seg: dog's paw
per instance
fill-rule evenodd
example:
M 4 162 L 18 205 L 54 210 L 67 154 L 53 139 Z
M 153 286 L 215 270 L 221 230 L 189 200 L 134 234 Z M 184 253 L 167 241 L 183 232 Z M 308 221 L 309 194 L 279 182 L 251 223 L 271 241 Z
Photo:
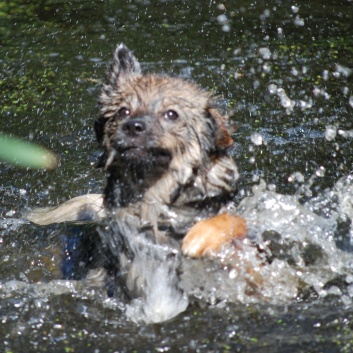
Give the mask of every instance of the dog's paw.
M 223 245 L 235 238 L 240 239 L 244 239 L 247 233 L 247 228 L 245 218 L 224 213 L 209 219 L 197 222 L 190 230 L 184 238 L 182 245 L 182 253 L 191 257 L 200 257 L 206 255 L 210 255 L 218 253 L 221 249 Z

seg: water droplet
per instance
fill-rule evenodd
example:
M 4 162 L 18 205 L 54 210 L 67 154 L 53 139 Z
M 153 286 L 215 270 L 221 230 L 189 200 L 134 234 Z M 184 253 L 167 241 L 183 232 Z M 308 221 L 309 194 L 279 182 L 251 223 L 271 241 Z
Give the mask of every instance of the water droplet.
M 350 96 L 349 100 L 349 104 L 353 109 L 353 96 Z
M 103 60 L 100 58 L 96 58 L 92 57 L 94 58 L 89 58 L 89 62 L 90 61 L 94 63 L 99 63 Z
M 229 24 L 224 24 L 222 27 L 222 31 L 225 32 L 230 32 L 230 28 Z
M 333 141 L 335 139 L 337 134 L 337 130 L 336 126 L 332 125 L 327 125 L 326 128 L 325 133 L 325 137 L 327 141 Z
M 336 286 L 332 286 L 327 290 L 327 294 L 332 295 L 334 295 L 341 296 L 342 294 L 341 290 Z
M 292 75 L 294 76 L 298 76 L 298 70 L 294 67 L 292 67 L 291 72 Z
M 268 190 L 271 191 L 275 191 L 276 189 L 276 185 L 274 184 L 268 184 L 267 187 Z
M 223 14 L 222 14 L 217 17 L 217 21 L 221 24 L 223 24 L 227 22 L 227 16 Z
M 319 166 L 321 167 L 316 171 L 315 175 L 316 173 L 316 176 L 320 177 L 324 177 L 326 169 L 325 171 L 325 168 L 323 166 Z
M 334 71 L 338 74 L 338 78 L 341 74 L 342 75 L 346 77 L 350 76 L 351 75 L 353 70 L 351 68 L 343 66 L 344 65 L 336 64 L 336 71 Z
M 347 96 L 349 92 L 349 88 L 346 86 L 342 88 L 342 93 L 346 96 Z
M 302 27 L 303 25 L 304 27 L 305 22 L 304 24 L 304 19 L 303 19 L 299 17 L 301 16 L 297 15 L 294 20 L 294 25 Z
M 346 277 L 346 282 L 350 284 L 351 283 L 353 283 L 353 275 L 352 274 L 348 274 Z M 353 291 L 353 286 L 352 289 Z M 353 292 L 352 293 L 353 295 Z
M 291 8 L 292 12 L 296 14 L 297 12 L 298 14 L 299 8 L 299 7 L 294 5 L 292 5 Z
M 273 84 L 271 84 L 268 86 L 268 90 L 270 94 L 276 94 L 277 92 L 277 85 Z
M 302 183 L 306 180 L 305 179 L 302 173 L 298 172 L 295 172 L 291 174 L 288 179 L 289 182 L 293 182 L 298 181 L 296 182 Z
M 256 132 L 251 135 L 251 140 L 253 144 L 258 146 L 263 144 L 263 139 L 261 135 L 258 133 Z
M 229 278 L 232 279 L 236 278 L 237 277 L 237 273 L 236 269 L 232 269 L 229 273 Z
M 254 182 L 258 182 L 260 178 L 258 175 L 254 174 L 252 177 L 252 181 Z
M 235 56 L 238 56 L 241 52 L 241 48 L 237 48 L 233 51 L 233 55 Z
M 284 89 L 282 88 L 278 88 L 277 91 L 277 95 L 280 99 L 281 104 L 286 110 L 287 114 L 289 114 L 292 112 L 295 105 L 295 102 L 288 97 Z
M 265 60 L 267 60 L 271 58 L 271 50 L 270 52 L 269 48 L 263 47 L 261 49 L 260 47 L 258 51 L 260 56 Z
M 268 18 L 269 16 L 270 18 L 270 10 L 269 9 L 265 9 L 263 13 L 264 16 Z

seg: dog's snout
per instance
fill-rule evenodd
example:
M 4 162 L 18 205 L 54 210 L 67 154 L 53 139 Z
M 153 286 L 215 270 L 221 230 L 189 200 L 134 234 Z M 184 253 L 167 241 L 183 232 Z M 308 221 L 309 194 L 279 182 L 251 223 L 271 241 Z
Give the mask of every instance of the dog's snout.
M 146 129 L 146 125 L 144 121 L 141 119 L 131 119 L 123 124 L 122 129 L 123 131 L 126 135 L 131 137 L 138 136 L 144 133 Z

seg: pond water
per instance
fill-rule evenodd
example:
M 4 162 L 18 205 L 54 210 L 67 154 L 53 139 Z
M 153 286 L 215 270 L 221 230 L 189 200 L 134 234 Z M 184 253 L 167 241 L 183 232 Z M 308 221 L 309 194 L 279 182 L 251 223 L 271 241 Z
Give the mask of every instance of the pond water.
M 60 159 L 60 167 L 50 172 L 23 169 L 0 163 L 0 352 L 166 352 L 351 352 L 353 348 L 353 232 L 350 225 L 353 214 L 353 180 L 350 175 L 353 157 L 353 52 L 352 1 L 331 1 L 324 5 L 321 1 L 182 1 L 174 0 L 156 1 L 46 0 L 30 1 L 0 1 L 0 89 L 2 97 L 0 131 L 39 143 L 56 152 Z M 133 50 L 145 70 L 169 73 L 193 80 L 213 91 L 230 111 L 236 124 L 234 156 L 242 176 L 236 201 L 240 212 L 247 218 L 252 233 L 260 234 L 273 244 L 273 252 L 279 255 L 262 294 L 271 300 L 252 301 L 239 296 L 232 302 L 216 301 L 212 306 L 198 300 L 175 319 L 159 324 L 136 324 L 126 318 L 124 305 L 117 299 L 108 299 L 104 290 L 91 287 L 84 282 L 62 280 L 63 235 L 71 231 L 70 225 L 35 226 L 23 220 L 23 214 L 30 209 L 56 205 L 78 195 L 101 192 L 105 182 L 103 174 L 94 167 L 99 154 L 92 127 L 98 109 L 96 103 L 100 85 L 113 50 L 121 41 Z M 90 225 L 82 231 L 92 231 Z

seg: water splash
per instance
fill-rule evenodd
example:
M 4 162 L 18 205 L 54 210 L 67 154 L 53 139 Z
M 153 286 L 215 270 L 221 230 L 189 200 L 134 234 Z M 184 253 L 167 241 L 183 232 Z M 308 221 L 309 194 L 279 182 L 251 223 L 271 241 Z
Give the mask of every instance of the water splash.
M 133 322 L 157 323 L 169 320 L 185 310 L 189 304 L 187 295 L 179 285 L 179 270 L 181 258 L 179 243 L 173 239 L 164 237 L 158 230 L 147 228 L 141 231 L 140 220 L 137 216 L 126 213 L 124 210 L 113 215 L 107 221 L 104 227 L 99 230 L 103 243 L 110 249 L 114 261 L 117 265 L 117 286 L 121 285 L 122 280 L 128 295 L 132 299 L 126 306 L 126 316 Z
M 189 303 L 187 296 L 179 286 L 178 269 L 180 261 L 179 254 L 167 246 L 160 246 L 147 241 L 147 244 L 144 238 L 136 241 L 135 233 L 130 241 L 134 253 L 133 268 L 133 274 L 135 278 L 143 279 L 143 291 L 142 296 L 133 300 L 126 308 L 126 314 L 129 319 L 134 322 L 156 323 L 166 321 L 185 311 Z
M 252 196 L 245 197 L 237 207 L 233 206 L 233 211 L 247 219 L 249 234 L 247 239 L 224 247 L 219 255 L 213 257 L 195 260 L 181 256 L 178 246 L 167 243 L 157 244 L 144 234 L 136 234 L 136 220 L 131 221 L 130 227 L 123 232 L 127 237 L 128 247 L 133 252 L 132 273 L 127 282 L 140 288 L 140 295 L 124 307 L 127 317 L 134 322 L 154 323 L 169 320 L 185 310 L 190 302 L 197 301 L 214 305 L 223 305 L 227 302 L 242 303 L 270 303 L 276 305 L 287 304 L 294 300 L 305 298 L 310 292 L 321 298 L 328 296 L 338 296 L 347 307 L 353 305 L 353 231 L 351 223 L 353 216 L 353 175 L 349 175 L 341 179 L 332 187 L 304 204 L 299 201 L 302 195 L 310 196 L 310 189 L 315 179 L 323 176 L 325 172 L 324 168 L 318 168 L 317 172 L 306 183 L 303 175 L 297 172 L 288 177 L 298 188 L 298 192 L 293 195 L 284 195 L 277 193 L 263 181 L 253 188 Z M 77 292 L 77 288 L 89 287 L 89 279 L 81 282 L 68 281 L 64 282 L 52 281 L 50 285 L 33 284 L 24 286 L 37 296 Z M 16 292 L 23 283 L 9 282 L 2 287 L 0 294 L 6 297 Z M 143 278 L 141 282 L 136 282 L 136 278 Z M 341 285 L 334 284 L 339 278 Z
M 281 105 L 286 109 L 286 114 L 291 114 L 295 106 L 295 101 L 290 99 L 283 88 L 278 88 L 276 84 L 271 84 L 268 86 L 268 90 L 270 94 L 276 94 L 280 100 Z M 303 101 L 302 106 L 302 108 L 306 108 L 304 107 L 308 104 L 310 104 Z
M 126 314 L 129 319 L 134 322 L 156 323 L 166 321 L 185 311 L 189 303 L 188 298 L 184 292 L 178 288 L 175 282 L 178 264 L 178 261 L 175 260 L 158 263 L 154 261 L 138 258 L 139 269 L 146 276 L 146 280 L 144 288 L 144 296 L 136 299 L 126 306 Z
M 329 295 L 339 296 L 346 305 L 353 305 L 353 232 L 351 227 L 353 212 L 353 175 L 342 179 L 330 190 L 304 204 L 300 203 L 297 195 L 282 195 L 268 189 L 263 181 L 253 189 L 253 195 L 243 199 L 237 209 L 237 213 L 246 218 L 249 230 L 249 239 L 237 250 L 224 248 L 217 261 L 207 260 L 185 260 L 183 264 L 183 274 L 181 278 L 181 284 L 185 291 L 198 300 L 205 300 L 212 304 L 224 301 L 247 303 L 256 302 L 263 302 L 280 305 L 305 297 L 310 293 L 322 298 Z M 338 278 L 343 278 L 344 289 L 330 283 Z M 259 248 L 263 250 L 266 260 L 258 253 Z M 260 246 L 256 249 L 251 243 L 255 242 Z

